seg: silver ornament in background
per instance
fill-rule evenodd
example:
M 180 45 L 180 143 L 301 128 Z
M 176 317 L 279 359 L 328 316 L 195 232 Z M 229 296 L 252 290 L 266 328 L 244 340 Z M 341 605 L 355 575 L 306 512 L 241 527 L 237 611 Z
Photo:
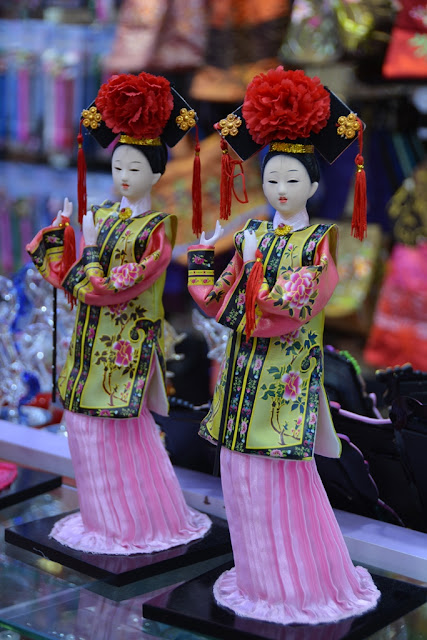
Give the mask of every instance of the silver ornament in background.
M 213 318 L 209 318 L 204 316 L 195 308 L 192 313 L 192 320 L 194 328 L 202 333 L 208 345 L 209 351 L 207 355 L 209 358 L 218 362 L 222 362 L 225 352 L 230 332 L 230 330 L 220 324 Z

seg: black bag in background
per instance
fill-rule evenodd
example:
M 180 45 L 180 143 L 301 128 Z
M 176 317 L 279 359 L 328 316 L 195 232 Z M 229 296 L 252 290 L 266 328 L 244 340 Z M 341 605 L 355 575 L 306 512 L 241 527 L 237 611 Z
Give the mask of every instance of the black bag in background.
M 336 432 L 341 441 L 342 453 L 340 459 L 335 459 L 316 456 L 317 467 L 326 491 L 333 507 L 361 515 L 400 525 L 406 524 L 402 511 L 409 516 L 414 512 L 414 505 L 408 504 L 405 494 L 401 497 L 401 486 L 407 484 L 397 448 L 394 441 L 394 431 L 390 420 L 382 418 L 376 408 L 375 396 L 367 393 L 365 383 L 356 360 L 347 351 L 339 351 L 328 345 L 324 351 L 324 383 Z M 389 476 L 394 474 L 397 483 L 388 481 Z

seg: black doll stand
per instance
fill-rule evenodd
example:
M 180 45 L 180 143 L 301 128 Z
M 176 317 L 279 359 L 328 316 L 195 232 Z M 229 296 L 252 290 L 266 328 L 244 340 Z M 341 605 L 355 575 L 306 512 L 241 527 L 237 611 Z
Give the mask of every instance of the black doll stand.
M 61 514 L 5 529 L 5 538 L 7 542 L 40 555 L 69 568 L 94 578 L 116 586 L 120 586 L 226 554 L 231 552 L 231 546 L 227 524 L 219 518 L 211 515 L 212 525 L 208 533 L 201 539 L 163 551 L 128 556 L 95 554 L 74 550 L 49 537 L 55 522 L 69 514 Z
M 373 634 L 409 612 L 422 605 L 427 601 L 427 589 L 408 583 L 377 575 L 371 575 L 382 595 L 376 608 L 362 616 L 347 619 L 333 624 L 309 625 L 291 625 L 287 626 L 239 617 L 229 610 L 217 605 L 213 595 L 213 584 L 222 572 L 231 568 L 234 564 L 230 562 L 212 570 L 146 602 L 143 606 L 143 618 L 155 621 L 225 640 L 345 640 L 361 640 L 369 637 Z

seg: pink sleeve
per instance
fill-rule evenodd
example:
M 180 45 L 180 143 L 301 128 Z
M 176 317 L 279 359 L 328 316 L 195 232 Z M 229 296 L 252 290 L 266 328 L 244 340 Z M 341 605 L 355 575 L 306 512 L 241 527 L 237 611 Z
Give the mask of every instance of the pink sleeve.
M 102 306 L 120 304 L 135 298 L 152 285 L 166 269 L 171 259 L 172 247 L 165 231 L 165 224 L 160 224 L 152 233 L 145 252 L 139 263 L 129 263 L 112 268 L 108 276 L 104 276 L 102 268 L 99 262 L 99 253 L 97 247 L 88 246 L 84 248 L 80 263 L 80 269 L 84 269 L 85 277 L 83 281 L 75 285 L 72 292 L 75 297 L 86 304 L 97 306 Z M 68 288 L 65 281 L 64 288 Z
M 336 236 L 333 240 L 332 252 L 327 234 L 319 244 L 314 259 L 314 265 L 285 271 L 270 289 L 265 277 L 256 301 L 260 316 L 253 335 L 259 337 L 271 337 L 287 334 L 297 329 L 317 314 L 324 308 L 331 297 L 338 282 L 338 274 L 335 260 Z

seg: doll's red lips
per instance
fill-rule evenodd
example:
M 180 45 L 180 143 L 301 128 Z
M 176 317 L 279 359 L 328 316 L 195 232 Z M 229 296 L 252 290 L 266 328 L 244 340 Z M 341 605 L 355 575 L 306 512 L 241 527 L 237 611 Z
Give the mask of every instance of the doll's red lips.
M 279 200 L 281 202 L 287 202 L 287 198 L 285 197 L 280 197 Z

